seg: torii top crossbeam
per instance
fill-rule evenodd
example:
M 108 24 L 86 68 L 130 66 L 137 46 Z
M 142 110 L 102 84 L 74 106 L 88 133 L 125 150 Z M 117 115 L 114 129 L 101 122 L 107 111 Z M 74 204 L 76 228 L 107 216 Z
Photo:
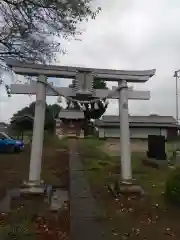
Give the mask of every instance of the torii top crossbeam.
M 99 79 L 103 79 L 107 81 L 117 81 L 124 80 L 128 82 L 141 83 L 148 81 L 150 77 L 152 77 L 155 73 L 155 69 L 142 71 L 134 71 L 120 70 L 116 70 L 89 68 L 78 67 L 60 66 L 52 65 L 34 64 L 30 64 L 10 59 L 7 59 L 6 62 L 7 66 L 9 66 L 16 74 L 33 76 L 44 75 L 48 77 L 72 78 L 76 78 L 78 72 L 91 73 L 92 76 L 94 80 Z

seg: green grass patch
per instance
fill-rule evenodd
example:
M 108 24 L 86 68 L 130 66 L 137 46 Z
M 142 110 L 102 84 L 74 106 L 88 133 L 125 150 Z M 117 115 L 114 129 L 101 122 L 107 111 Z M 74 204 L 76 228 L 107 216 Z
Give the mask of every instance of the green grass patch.
M 169 168 L 157 169 L 143 165 L 142 163 L 143 154 L 142 155 L 138 155 L 134 154 L 133 156 L 132 154 L 132 170 L 133 176 L 136 180 L 138 184 L 142 186 L 146 192 L 150 194 L 153 201 L 162 201 L 162 194 L 165 190 L 165 186 L 167 178 L 171 170 Z
M 59 139 L 57 135 L 52 135 L 48 134 L 50 135 L 45 135 L 44 140 L 44 146 L 47 147 L 51 147 L 53 146 L 55 148 L 67 149 L 68 147 L 68 138 L 65 138 L 65 137 L 61 139 Z
M 93 182 L 93 184 L 100 183 L 105 186 L 108 182 L 114 181 L 114 178 L 118 177 L 120 180 L 120 157 L 111 156 L 104 152 L 101 147 L 104 142 L 105 141 L 101 141 L 92 139 L 85 139 L 82 143 L 81 150 L 83 158 L 84 165 L 91 182 Z M 135 152 L 137 153 L 132 153 L 132 168 L 133 178 L 135 178 L 137 183 L 143 187 L 145 191 L 149 193 L 155 201 L 162 201 L 162 194 L 165 190 L 165 184 L 169 174 L 172 170 L 168 168 L 160 169 L 156 169 L 146 166 L 142 165 L 142 160 L 145 156 L 145 154 L 140 152 Z
M 173 170 L 169 168 L 156 169 L 143 165 L 142 160 L 145 156 L 145 153 L 132 153 L 132 166 L 133 178 L 135 178 L 137 183 L 139 183 L 148 194 L 147 196 L 141 199 L 129 199 L 125 196 L 120 196 L 120 199 L 115 199 L 108 191 L 106 186 L 114 182 L 115 179 L 120 178 L 120 157 L 109 156 L 108 153 L 104 153 L 102 149 L 103 142 L 94 142 L 88 139 L 83 141 L 81 146 L 83 161 L 87 176 L 91 185 L 92 190 L 98 202 L 100 207 L 104 212 L 104 216 L 108 219 L 106 228 L 111 229 L 117 234 L 107 239 L 129 239 L 127 238 L 136 239 L 145 239 L 149 240 L 155 238 L 164 239 L 169 233 L 164 234 L 165 229 L 170 229 L 177 233 L 178 238 L 179 240 L 179 217 L 180 211 L 176 208 L 174 209 L 165 201 L 163 192 L 165 192 L 166 183 L 169 176 Z M 140 229 L 140 235 L 136 235 L 133 229 Z M 129 237 L 123 235 L 129 233 Z M 173 148 L 168 146 L 170 151 Z M 130 208 L 133 212 L 128 212 Z

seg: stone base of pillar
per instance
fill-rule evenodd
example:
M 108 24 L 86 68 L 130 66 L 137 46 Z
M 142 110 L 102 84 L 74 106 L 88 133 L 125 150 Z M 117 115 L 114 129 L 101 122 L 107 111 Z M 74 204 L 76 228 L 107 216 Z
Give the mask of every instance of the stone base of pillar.
M 84 139 L 84 131 L 81 131 L 80 134 L 79 138 Z
M 121 195 L 133 195 L 144 196 L 145 194 L 145 193 L 142 187 L 139 185 L 135 183 L 135 180 L 129 181 L 122 181 L 116 180 L 114 183 L 108 186 L 109 191 L 111 192 L 114 197 L 117 197 Z
M 121 184 L 128 185 L 132 185 L 134 181 L 133 179 L 129 180 L 124 180 L 120 181 Z
M 142 187 L 139 185 L 135 183 L 126 181 L 123 181 L 119 183 L 119 185 L 118 190 L 120 194 L 129 195 L 138 195 L 143 196 L 145 193 Z
M 34 194 L 43 195 L 45 192 L 46 187 L 43 181 L 24 181 L 20 189 L 21 194 Z
M 57 135 L 59 139 L 63 139 L 64 137 L 64 135 Z

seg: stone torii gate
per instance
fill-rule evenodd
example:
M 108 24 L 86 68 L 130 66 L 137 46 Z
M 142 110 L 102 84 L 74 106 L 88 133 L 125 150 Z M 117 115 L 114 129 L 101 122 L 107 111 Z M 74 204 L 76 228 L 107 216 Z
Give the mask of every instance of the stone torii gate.
M 7 60 L 7 66 L 10 67 L 17 74 L 21 75 L 36 76 L 38 77 L 38 81 L 29 85 L 25 84 L 11 84 L 11 94 L 32 94 L 36 95 L 36 102 L 34 122 L 32 145 L 30 161 L 29 180 L 29 185 L 37 185 L 40 183 L 42 150 L 43 146 L 43 137 L 45 113 L 45 107 L 46 95 L 51 96 L 56 96 L 61 95 L 67 98 L 78 99 L 85 99 L 88 101 L 91 99 L 105 99 L 103 98 L 119 99 L 120 132 L 121 144 L 120 143 L 121 161 L 121 170 L 122 180 L 126 182 L 131 181 L 132 177 L 131 162 L 130 140 L 129 135 L 128 106 L 128 99 L 139 100 L 150 100 L 150 91 L 135 91 L 127 87 L 127 82 L 136 83 L 143 83 L 147 81 L 155 74 L 155 70 L 139 71 L 110 70 L 104 69 L 86 68 L 76 67 L 44 65 L 40 64 L 26 64 L 17 61 Z M 53 87 L 51 84 L 47 83 L 47 77 L 54 77 L 75 79 L 75 86 L 73 89 L 66 87 Z M 98 79 L 102 79 L 106 81 L 113 81 L 118 82 L 118 86 L 115 91 L 107 89 L 93 89 L 93 82 Z

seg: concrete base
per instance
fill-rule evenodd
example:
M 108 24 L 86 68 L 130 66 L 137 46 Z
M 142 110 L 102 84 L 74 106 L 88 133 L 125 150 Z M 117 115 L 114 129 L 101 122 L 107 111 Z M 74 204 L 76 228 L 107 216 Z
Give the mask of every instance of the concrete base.
M 54 211 L 58 211 L 65 207 L 68 200 L 69 200 L 68 191 L 67 191 L 55 186 L 43 184 L 43 181 L 39 182 L 34 183 L 36 182 L 27 181 L 29 182 L 24 181 L 22 185 L 20 187 L 8 190 L 7 191 L 5 196 L 0 202 L 0 213 L 5 212 L 11 212 L 12 203 L 14 200 L 18 200 L 23 201 L 27 199 L 35 201 L 42 201 L 42 203 L 47 203 L 49 207 L 49 210 Z
M 110 192 L 111 192 L 114 197 L 118 197 L 120 195 L 136 195 L 143 196 L 145 193 L 141 186 L 137 184 L 136 184 L 134 180 L 130 181 L 115 181 L 114 184 L 109 185 L 108 188 Z
M 57 134 L 57 135 L 59 139 L 63 139 L 64 137 L 64 135 L 61 135 Z
M 145 194 L 145 193 L 142 187 L 141 186 L 136 184 L 130 183 L 126 184 L 128 183 L 121 182 L 119 185 L 119 192 L 122 194 L 126 194 L 139 195 L 141 196 Z
M 52 194 L 50 202 L 50 210 L 53 211 L 58 211 L 62 209 L 65 203 L 69 200 L 68 196 L 68 192 L 60 189 L 56 189 Z
M 23 184 L 20 189 L 20 193 L 23 194 L 37 194 L 41 195 L 45 193 L 45 189 L 46 187 L 43 181 L 24 181 Z
M 37 181 L 33 181 L 27 180 L 29 181 L 23 181 L 23 185 L 26 186 L 30 186 L 28 187 L 33 186 L 37 186 L 44 185 L 44 181 L 43 180 Z
M 20 191 L 21 194 L 40 194 L 40 195 L 44 194 L 44 188 L 40 187 L 42 188 L 38 187 L 30 187 L 28 188 L 21 188 Z

